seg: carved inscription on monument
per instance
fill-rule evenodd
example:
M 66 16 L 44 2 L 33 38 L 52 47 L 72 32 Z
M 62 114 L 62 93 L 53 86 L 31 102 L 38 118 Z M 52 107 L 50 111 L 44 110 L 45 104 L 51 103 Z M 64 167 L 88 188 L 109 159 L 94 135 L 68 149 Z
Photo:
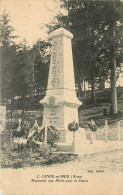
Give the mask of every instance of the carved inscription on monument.
M 55 126 L 59 125 L 59 117 L 56 111 L 57 110 L 52 108 L 49 113 L 49 115 L 47 119 L 48 119 L 49 123 Z
M 62 60 L 62 37 L 58 37 L 60 38 L 57 38 L 53 40 L 52 53 L 51 71 L 51 87 L 54 88 L 58 88 L 62 87 L 62 64 L 61 66 Z

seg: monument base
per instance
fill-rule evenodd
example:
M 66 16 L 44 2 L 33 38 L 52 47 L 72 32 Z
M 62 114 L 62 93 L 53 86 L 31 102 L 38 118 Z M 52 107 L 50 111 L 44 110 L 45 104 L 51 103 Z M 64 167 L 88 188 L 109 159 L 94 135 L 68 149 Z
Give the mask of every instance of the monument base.
M 65 141 L 64 143 L 60 142 L 60 139 L 59 142 L 55 143 L 55 145 L 54 145 L 59 151 L 64 152 L 74 152 L 78 151 L 78 147 L 83 147 L 83 144 L 88 143 L 87 139 L 86 141 L 86 134 L 85 129 L 79 127 L 78 131 L 75 132 L 75 142 L 73 145 L 73 132 L 69 131 L 64 131 L 65 135 L 64 139 Z M 80 150 L 82 149 L 80 148 L 79 148 Z
M 80 103 L 77 99 L 76 102 L 66 102 L 66 100 L 62 96 L 60 100 L 59 94 L 58 96 L 46 96 L 43 100 L 39 101 L 43 104 L 44 108 L 43 122 L 44 124 L 46 120 L 47 122 L 47 126 L 53 126 L 58 130 L 60 134 L 59 135 L 59 142 L 63 142 L 64 143 L 69 142 L 68 140 L 69 138 L 71 143 L 72 141 L 72 134 L 68 129 L 69 122 L 70 123 L 74 121 L 78 122 L 78 107 L 80 104 Z M 70 136 L 66 136 L 69 134 L 70 134 Z
M 71 153 L 75 152 L 75 147 L 76 146 L 65 143 L 62 143 L 58 142 L 59 143 L 55 143 L 54 146 L 58 151 L 63 152 L 73 152 Z
M 57 129 L 59 133 L 59 137 L 58 142 L 65 143 L 66 143 L 66 130 L 65 129 L 61 129 L 59 128 Z

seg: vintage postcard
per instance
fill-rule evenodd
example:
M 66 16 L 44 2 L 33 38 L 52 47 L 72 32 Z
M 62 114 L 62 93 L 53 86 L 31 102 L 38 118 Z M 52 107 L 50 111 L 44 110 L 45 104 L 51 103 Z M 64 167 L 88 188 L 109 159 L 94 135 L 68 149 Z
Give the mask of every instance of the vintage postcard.
M 123 194 L 123 0 L 116 0 L 55 0 L 0 0 L 0 150 L 1 154 L 0 183 L 0 195 L 119 195 Z

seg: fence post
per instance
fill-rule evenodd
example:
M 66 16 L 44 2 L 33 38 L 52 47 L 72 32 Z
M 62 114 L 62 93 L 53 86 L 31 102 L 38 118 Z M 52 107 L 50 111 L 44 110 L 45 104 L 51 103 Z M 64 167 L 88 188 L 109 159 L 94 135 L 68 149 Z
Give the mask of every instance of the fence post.
M 36 127 L 38 127 L 38 124 L 36 119 L 34 125 Z
M 35 129 L 36 127 L 36 133 L 38 131 L 39 127 L 37 121 L 38 120 L 35 120 L 34 127 Z
M 120 141 L 120 121 L 118 121 L 118 141 Z
M 105 124 L 105 141 L 107 144 L 108 140 L 108 130 L 107 132 L 108 128 L 108 121 L 106 119 Z
M 93 131 L 91 131 L 91 139 L 90 144 L 93 144 Z
M 19 123 L 18 131 L 20 131 L 21 127 L 21 124 L 22 120 L 20 119 L 18 119 Z

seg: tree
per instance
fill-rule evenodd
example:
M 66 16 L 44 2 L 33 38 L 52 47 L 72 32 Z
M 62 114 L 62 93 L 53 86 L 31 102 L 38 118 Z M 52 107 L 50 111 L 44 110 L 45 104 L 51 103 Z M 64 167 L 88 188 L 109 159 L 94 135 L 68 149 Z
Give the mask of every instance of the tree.
M 61 6 L 67 10 L 68 14 L 64 15 L 60 13 L 57 17 L 57 21 L 54 27 L 50 27 L 51 30 L 59 26 L 66 26 L 66 29 L 70 30 L 74 34 L 73 45 L 73 51 L 75 70 L 78 86 L 82 86 L 79 84 L 83 78 L 91 83 L 92 89 L 92 95 L 93 103 L 95 103 L 95 86 L 96 78 L 102 79 L 106 79 L 111 70 L 111 75 L 115 75 L 114 74 L 116 68 L 110 64 L 116 64 L 116 59 L 112 61 L 113 58 L 118 58 L 121 53 L 121 44 L 122 46 L 121 37 L 122 21 L 123 3 L 119 1 L 93 1 L 95 0 L 90 1 L 80 0 L 76 1 L 72 0 L 61 0 Z M 111 103 L 112 107 L 116 107 L 116 89 L 116 85 L 115 87 L 116 80 L 114 80 L 115 76 L 111 76 L 112 86 L 114 86 L 111 90 L 112 94 L 112 99 Z M 115 42 L 114 39 L 114 34 L 112 34 L 114 27 L 112 27 L 115 23 Z M 116 112 L 113 108 L 112 113 Z M 115 48 L 115 52 L 113 52 L 113 48 Z M 119 26 L 117 25 L 119 22 Z
M 1 50 L 1 54 L 2 60 L 1 58 L 2 65 L 1 69 L 2 73 L 2 102 L 3 104 L 11 102 L 11 119 L 12 117 L 12 111 L 14 107 L 14 102 L 17 97 L 19 97 L 19 99 L 20 103 L 18 104 L 23 111 L 24 114 L 24 108 L 28 108 L 29 105 L 31 108 L 35 108 L 34 103 L 36 93 L 37 95 L 36 100 L 38 100 L 40 95 L 42 91 L 42 89 L 46 91 L 47 79 L 48 75 L 49 59 L 49 55 L 48 48 L 50 45 L 48 41 L 42 41 L 40 40 L 35 43 L 32 48 L 28 46 L 26 40 L 19 44 L 18 45 L 14 43 L 14 39 L 18 37 L 13 35 L 14 31 L 14 29 L 10 24 L 10 20 L 8 15 L 4 12 L 1 17 L 0 24 L 0 41 L 2 44 Z
M 111 85 L 111 114 L 117 114 L 118 111 L 117 106 L 117 98 L 116 79 L 116 67 L 120 66 L 120 62 L 121 63 L 123 59 L 123 55 L 122 51 L 123 47 L 123 14 L 122 16 L 123 10 L 123 2 L 119 1 L 108 1 L 105 3 L 103 3 L 103 18 L 104 18 L 103 22 L 105 30 L 104 35 L 104 39 L 103 43 L 104 47 L 104 54 L 103 61 L 105 58 L 106 63 L 108 64 L 108 68 L 110 73 Z M 111 16 L 112 14 L 112 18 Z
M 3 106 L 6 102 L 7 104 L 7 99 L 12 95 L 11 86 L 13 70 L 14 63 L 13 63 L 16 51 L 16 46 L 13 41 L 16 37 L 17 36 L 13 36 L 14 29 L 10 24 L 9 25 L 10 21 L 8 14 L 4 11 L 1 17 L 0 24 L 0 33 L 1 51 L 1 86 L 2 102 Z
M 101 72 L 100 65 L 98 58 L 98 51 L 100 47 L 99 43 L 101 34 L 99 30 L 97 28 L 99 24 L 100 20 L 96 19 L 101 17 L 100 7 L 97 2 L 91 1 L 84 1 L 80 0 L 75 2 L 76 1 L 71 0 L 67 1 L 65 0 L 61 0 L 62 4 L 62 7 L 66 7 L 64 8 L 68 10 L 68 15 L 64 16 L 62 14 L 57 16 L 58 22 L 58 23 L 64 27 L 66 25 L 67 29 L 71 31 L 74 35 L 73 44 L 73 50 L 75 73 L 77 79 L 76 80 L 78 84 L 79 87 L 79 91 L 81 91 L 81 84 L 83 80 L 88 81 L 91 83 L 92 89 L 92 99 L 94 104 L 95 102 L 95 78 L 99 76 L 100 72 Z
M 31 47 L 27 46 L 26 40 L 21 44 L 18 45 L 17 50 L 15 61 L 14 73 L 12 86 L 15 93 L 15 96 L 19 96 L 20 100 L 21 110 L 22 108 L 24 114 L 24 108 L 28 109 L 28 105 L 31 109 L 35 109 L 35 107 L 37 103 L 35 102 L 39 102 L 40 99 L 39 99 L 42 92 L 46 91 L 47 80 L 48 74 L 49 56 L 48 51 L 49 43 L 44 41 L 39 40 Z
M 13 100 L 14 99 L 12 85 L 13 73 L 14 63 L 14 59 L 16 55 L 16 44 L 14 43 L 14 39 L 18 37 L 16 36 L 14 36 L 14 29 L 10 24 L 10 19 L 8 14 L 4 11 L 2 15 L 1 14 L 0 25 L 0 35 L 1 49 L 0 54 L 1 52 L 1 72 L 0 70 L 1 76 L 1 87 L 0 85 L 1 91 L 1 100 L 0 100 L 3 105 L 6 104 L 8 108 L 8 104 L 9 105 L 11 110 L 11 123 L 12 121 L 12 115 L 14 107 Z
M 22 109 L 24 113 L 24 109 L 28 107 L 28 105 L 32 103 L 31 101 L 27 101 L 27 97 L 28 99 L 31 95 L 32 96 L 34 86 L 33 77 L 34 72 L 33 67 L 33 58 L 30 47 L 26 45 L 26 41 L 24 39 L 23 43 L 19 44 L 17 48 L 17 51 L 14 63 L 15 64 L 14 69 L 12 84 L 12 87 L 14 92 L 14 96 L 19 96 L 20 100 L 21 109 Z
M 33 60 L 34 74 L 34 88 L 35 94 L 33 95 L 37 95 L 37 100 L 39 100 L 39 95 L 43 94 L 41 93 L 45 91 L 46 91 L 48 76 L 49 65 L 49 61 L 50 57 L 49 52 L 50 43 L 48 41 L 44 41 L 38 40 L 33 46 L 31 50 L 31 52 L 33 56 Z

